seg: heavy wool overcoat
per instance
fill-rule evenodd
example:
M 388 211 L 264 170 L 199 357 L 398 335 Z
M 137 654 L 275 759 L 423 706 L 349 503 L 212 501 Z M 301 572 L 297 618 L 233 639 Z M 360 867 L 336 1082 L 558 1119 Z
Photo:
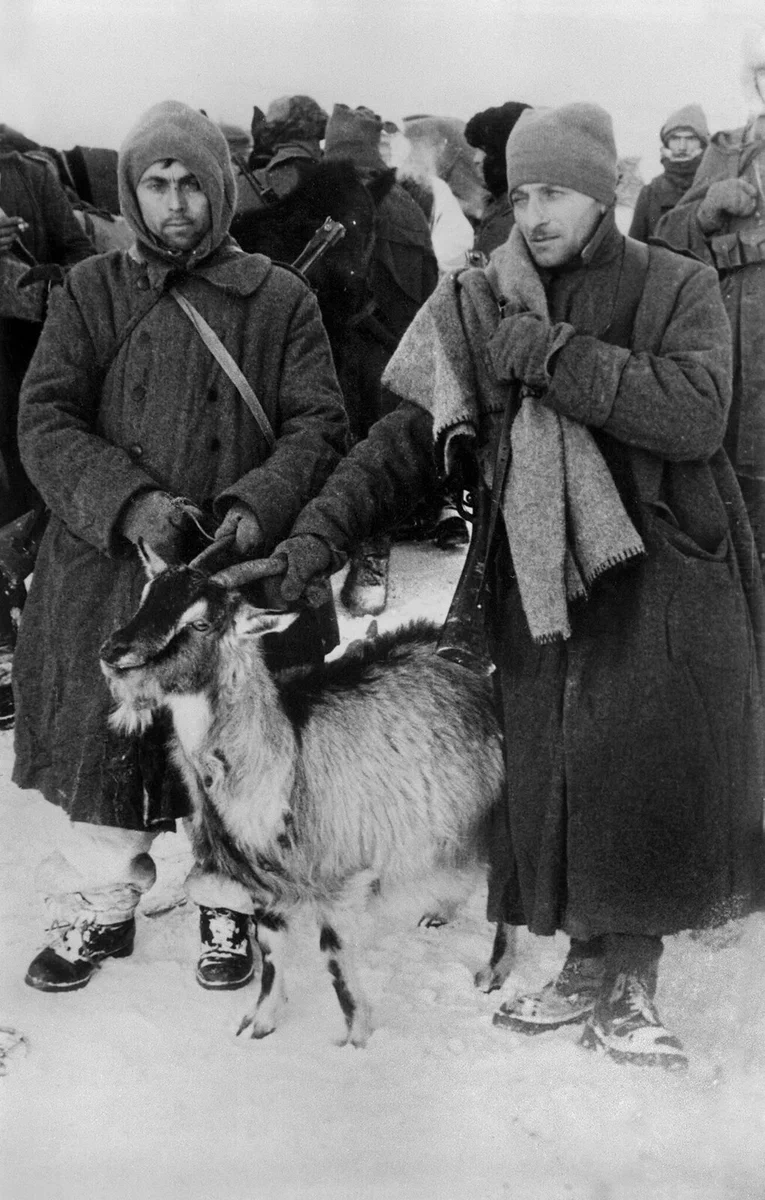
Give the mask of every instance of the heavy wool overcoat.
M 604 574 L 570 611 L 571 638 L 540 645 L 531 640 L 504 531 L 496 539 L 486 608 L 503 712 L 507 766 L 507 828 L 496 844 L 490 911 L 547 936 L 560 929 L 580 938 L 607 932 L 659 935 L 724 920 L 760 903 L 762 864 L 762 712 L 756 642 L 762 631 L 762 588 L 742 499 L 721 444 L 730 397 L 731 336 L 713 270 L 690 259 L 651 245 L 643 294 L 624 346 L 606 341 L 623 261 L 623 240 L 608 217 L 580 259 L 544 281 L 551 317 L 577 331 L 555 357 L 545 405 L 590 428 L 647 548 L 646 556 Z M 342 551 L 377 521 L 391 521 L 433 471 L 432 414 L 406 399 L 353 450 L 296 524 L 295 532 L 318 534 Z M 484 343 L 469 347 L 479 404 L 497 395 L 497 381 Z M 497 414 L 485 413 L 478 427 L 479 445 L 496 438 Z M 456 287 L 465 327 L 471 328 L 469 289 Z M 436 295 L 456 285 L 447 277 Z
M 129 500 L 147 487 L 185 496 L 220 520 L 232 498 L 251 506 L 265 535 L 265 552 L 285 534 L 307 499 L 318 491 L 344 451 L 348 424 L 315 297 L 295 275 L 258 255 L 246 255 L 228 238 L 214 254 L 174 281 L 217 333 L 250 382 L 277 436 L 272 453 L 244 402 L 167 289 L 174 278 L 171 264 L 128 251 L 97 256 L 76 267 L 54 299 L 22 392 L 19 438 L 25 467 L 52 512 L 24 613 L 14 666 L 17 701 L 15 782 L 39 790 L 76 820 L 128 828 L 156 827 L 182 813 L 186 801 L 166 780 L 163 757 L 151 738 L 128 739 L 109 730 L 107 723 L 111 702 L 97 657 L 102 641 L 135 611 L 145 581 L 135 550 L 119 534 L 119 521 Z M 119 349 L 120 336 L 139 313 L 146 313 Z
M 734 355 L 733 395 L 724 445 L 738 475 L 765 478 L 765 350 L 765 208 L 765 136 L 752 136 L 751 125 L 735 130 L 715 133 L 703 157 L 692 186 L 675 208 L 663 216 L 655 228 L 655 236 L 680 249 L 688 250 L 717 269 L 723 300 L 731 326 Z M 731 178 L 746 179 L 759 193 L 756 210 L 747 217 L 727 215 L 721 229 L 706 237 L 697 221 L 697 211 L 712 183 Z

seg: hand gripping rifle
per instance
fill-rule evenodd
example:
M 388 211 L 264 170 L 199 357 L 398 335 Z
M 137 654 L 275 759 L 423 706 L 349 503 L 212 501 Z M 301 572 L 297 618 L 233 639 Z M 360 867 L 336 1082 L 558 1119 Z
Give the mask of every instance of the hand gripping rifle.
M 455 662 L 476 674 L 489 675 L 496 669 L 489 654 L 486 636 L 486 574 L 510 459 L 510 433 L 513 405 L 508 402 L 503 418 L 497 449 L 491 488 L 486 484 L 476 463 L 476 478 L 470 490 L 472 502 L 472 535 L 463 568 L 435 650 L 440 656 Z

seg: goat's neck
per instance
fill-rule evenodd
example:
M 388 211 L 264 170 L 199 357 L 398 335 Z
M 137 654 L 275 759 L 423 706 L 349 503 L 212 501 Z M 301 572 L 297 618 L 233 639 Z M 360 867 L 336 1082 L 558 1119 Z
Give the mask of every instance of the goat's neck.
M 285 817 L 290 811 L 297 753 L 295 733 L 279 701 L 277 689 L 262 659 L 259 646 L 246 647 L 223 641 L 220 650 L 219 670 L 209 692 L 168 697 L 180 750 L 194 771 L 206 796 L 215 805 L 227 828 L 240 844 L 263 850 L 272 847 L 285 829 Z

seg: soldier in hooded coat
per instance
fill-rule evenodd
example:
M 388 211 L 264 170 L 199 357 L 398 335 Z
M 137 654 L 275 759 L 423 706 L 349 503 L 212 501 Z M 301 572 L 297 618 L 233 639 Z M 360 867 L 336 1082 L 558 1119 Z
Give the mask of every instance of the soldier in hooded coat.
M 66 991 L 86 985 L 100 959 L 132 950 L 137 902 L 155 878 L 151 842 L 187 813 L 188 799 L 168 763 L 162 734 L 119 735 L 109 727 L 110 696 L 98 664 L 101 642 L 135 612 L 146 579 L 135 547 L 141 538 L 171 562 L 186 559 L 197 548 L 200 527 L 219 538 L 232 534 L 238 554 L 251 557 L 274 546 L 335 467 L 346 446 L 346 416 L 317 302 L 300 277 L 259 255 L 246 255 L 228 235 L 237 189 L 224 136 L 208 118 L 178 102 L 163 102 L 145 113 L 125 139 L 118 156 L 121 209 L 135 236 L 133 248 L 95 257 L 74 268 L 56 295 L 22 391 L 19 436 L 24 465 L 51 512 L 22 622 L 15 669 L 17 708 L 14 779 L 21 788 L 35 788 L 67 814 L 58 850 L 42 864 L 38 882 L 51 911 L 51 940 L 30 966 L 26 983 L 47 991 Z M 193 896 L 200 902 L 203 951 L 197 979 L 205 987 L 241 987 L 254 973 L 247 926 L 252 901 L 208 880 Z M 274 437 L 274 446 L 172 293 L 190 301 L 227 348 L 260 402 Z M 314 630 L 317 653 L 330 647 L 335 629 Z

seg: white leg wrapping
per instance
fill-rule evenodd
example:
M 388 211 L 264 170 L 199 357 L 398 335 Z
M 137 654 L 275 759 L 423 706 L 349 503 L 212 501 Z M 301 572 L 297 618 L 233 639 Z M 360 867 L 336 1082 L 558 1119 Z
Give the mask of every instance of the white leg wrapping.
M 156 877 L 155 865 L 148 852 L 157 834 L 77 823 L 69 823 L 58 849 L 39 865 L 36 875 L 36 886 L 45 897 L 47 907 L 55 925 L 87 918 L 103 925 L 119 924 L 131 918 L 142 894 L 152 886 Z
M 255 911 L 251 894 L 240 884 L 227 876 L 205 871 L 196 865 L 188 875 L 185 882 L 186 895 L 197 905 L 212 908 L 224 908 L 251 916 Z

